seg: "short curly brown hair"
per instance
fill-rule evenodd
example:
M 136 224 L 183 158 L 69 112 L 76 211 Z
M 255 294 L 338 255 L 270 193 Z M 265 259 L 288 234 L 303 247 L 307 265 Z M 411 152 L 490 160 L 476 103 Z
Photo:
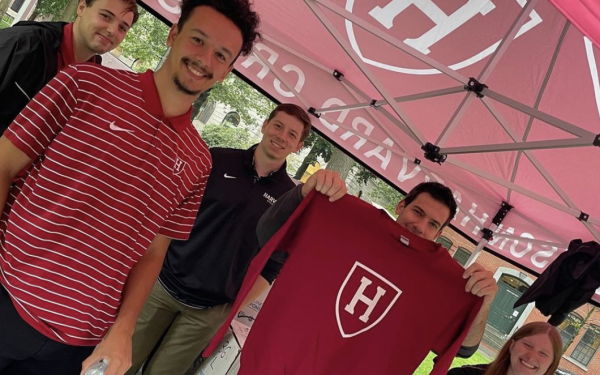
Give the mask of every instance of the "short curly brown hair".
M 250 0 L 183 0 L 180 2 L 181 14 L 178 24 L 178 28 L 181 29 L 189 17 L 194 8 L 201 6 L 208 6 L 222 14 L 232 21 L 241 31 L 243 41 L 240 53 L 243 56 L 250 54 L 256 41 L 261 39 L 261 35 L 257 28 L 260 26 L 260 20 L 258 14 L 251 9 L 252 4 Z

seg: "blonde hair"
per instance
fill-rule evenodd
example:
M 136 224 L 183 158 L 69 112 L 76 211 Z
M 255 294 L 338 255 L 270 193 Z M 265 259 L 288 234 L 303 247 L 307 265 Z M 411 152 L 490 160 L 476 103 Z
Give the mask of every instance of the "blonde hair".
M 558 367 L 562 354 L 562 342 L 561 337 L 557 329 L 553 326 L 545 322 L 533 322 L 525 325 L 516 331 L 512 337 L 504 345 L 501 349 L 496 358 L 489 366 L 484 375 L 506 375 L 511 363 L 511 359 L 510 346 L 515 342 L 527 337 L 542 334 L 547 334 L 551 342 L 553 354 L 553 359 L 549 368 L 544 375 L 554 375 Z

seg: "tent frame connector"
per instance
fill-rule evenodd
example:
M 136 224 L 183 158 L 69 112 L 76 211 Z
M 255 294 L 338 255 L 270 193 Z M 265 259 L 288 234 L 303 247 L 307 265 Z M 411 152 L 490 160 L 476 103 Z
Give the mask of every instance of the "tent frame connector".
M 488 88 L 488 86 L 479 82 L 476 78 L 472 77 L 471 76 L 468 82 L 464 87 L 466 91 L 474 92 L 478 98 L 483 98 L 484 96 L 482 93 L 484 89 Z
M 333 73 L 334 78 L 339 81 L 342 81 L 344 77 L 344 74 L 337 70 L 334 70 Z
M 579 221 L 583 222 L 587 222 L 589 219 L 589 214 L 585 213 L 582 211 L 580 214 L 580 216 L 578 218 Z
M 593 142 L 593 145 L 597 147 L 600 147 L 600 134 L 598 134 L 595 138 Z
M 311 114 L 317 118 L 320 118 L 321 116 L 321 114 L 315 111 L 317 110 L 313 107 L 309 107 L 308 112 L 310 114 Z
M 491 229 L 487 228 L 480 229 L 483 234 L 482 239 L 489 242 L 490 241 L 493 239 L 493 232 Z
M 440 147 L 437 146 L 429 142 L 428 142 L 420 148 L 424 151 L 425 151 L 424 155 L 426 159 L 433 162 L 441 165 L 446 160 L 447 156 L 448 155 L 442 154 L 440 154 Z
M 369 106 L 373 108 L 377 108 L 377 101 L 376 99 L 372 99 L 370 103 L 369 102 Z
M 507 213 L 511 210 L 512 210 L 513 206 L 504 201 L 503 201 L 498 211 L 494 217 L 492 221 L 492 223 L 498 226 L 501 224 Z
M 421 160 L 417 158 L 415 158 L 413 162 L 415 165 L 419 165 L 421 164 Z

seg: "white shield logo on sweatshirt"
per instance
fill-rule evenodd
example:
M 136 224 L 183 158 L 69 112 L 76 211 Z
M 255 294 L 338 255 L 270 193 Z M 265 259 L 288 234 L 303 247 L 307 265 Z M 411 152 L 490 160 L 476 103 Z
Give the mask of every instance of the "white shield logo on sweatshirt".
M 370 330 L 384 319 L 401 294 L 401 290 L 381 275 L 359 262 L 355 262 L 340 288 L 336 301 L 336 318 L 341 335 L 345 338 L 350 338 Z

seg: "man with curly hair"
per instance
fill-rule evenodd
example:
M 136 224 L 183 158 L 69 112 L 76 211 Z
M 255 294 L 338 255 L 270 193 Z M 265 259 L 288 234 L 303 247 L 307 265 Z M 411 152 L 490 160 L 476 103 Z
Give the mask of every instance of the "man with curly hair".
M 245 0 L 182 0 L 182 21 L 171 29 L 167 41 L 171 52 L 160 69 L 139 74 L 111 69 L 95 64 L 80 64 L 65 68 L 36 95 L 14 120 L 0 139 L 0 259 L 0 374 L 9 366 L 22 366 L 19 374 L 78 375 L 102 359 L 109 361 L 106 375 L 122 375 L 131 365 L 132 337 L 138 316 L 158 275 L 171 240 L 187 240 L 195 219 L 212 165 L 208 148 L 191 123 L 192 104 L 201 93 L 226 77 L 238 55 L 249 53 L 257 36 L 258 18 Z

